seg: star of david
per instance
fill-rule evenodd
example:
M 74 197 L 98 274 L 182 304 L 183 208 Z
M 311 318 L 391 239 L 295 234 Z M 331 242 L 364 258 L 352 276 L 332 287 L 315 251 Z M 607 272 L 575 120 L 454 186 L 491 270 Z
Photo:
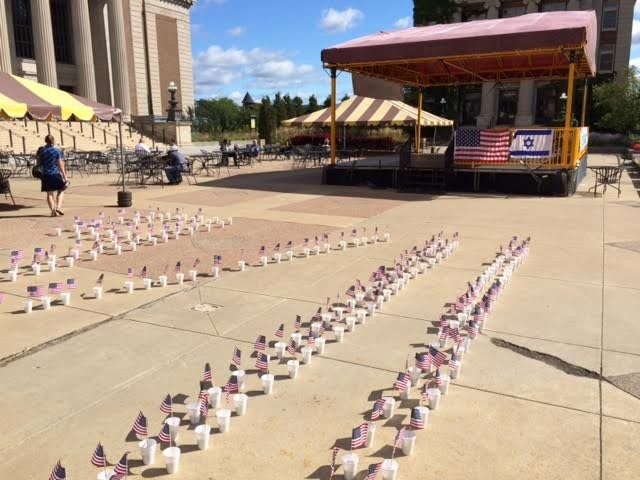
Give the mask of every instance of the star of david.
M 534 144 L 534 140 L 530 137 L 527 137 L 524 141 L 524 146 L 526 149 L 530 149 L 533 148 Z

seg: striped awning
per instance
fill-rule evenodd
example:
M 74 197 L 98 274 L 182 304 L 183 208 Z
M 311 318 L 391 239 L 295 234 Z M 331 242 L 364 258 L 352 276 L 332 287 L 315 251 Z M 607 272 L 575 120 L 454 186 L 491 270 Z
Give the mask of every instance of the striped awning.
M 416 124 L 418 119 L 418 109 L 399 101 L 378 99 L 359 96 L 354 96 L 336 106 L 336 124 L 342 126 L 412 126 Z M 329 126 L 331 122 L 331 116 L 330 107 L 321 110 L 283 121 L 282 126 Z M 423 110 L 421 114 L 421 126 L 453 126 L 453 121 L 433 114 Z
M 7 119 L 20 119 L 26 117 L 36 120 L 47 121 L 51 120 L 102 121 L 117 121 L 121 119 L 122 113 L 119 108 L 106 105 L 48 86 L 20 77 L 0 72 L 0 117 Z

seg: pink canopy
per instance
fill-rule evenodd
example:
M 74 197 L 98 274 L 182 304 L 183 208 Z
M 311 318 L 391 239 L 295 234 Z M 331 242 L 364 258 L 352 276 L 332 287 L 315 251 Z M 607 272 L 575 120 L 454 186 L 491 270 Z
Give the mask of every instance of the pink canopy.
M 576 75 L 580 77 L 593 76 L 596 71 L 597 19 L 594 11 L 536 13 L 510 18 L 418 27 L 389 32 L 381 32 L 356 39 L 322 50 L 321 59 L 326 66 L 416 86 L 475 83 L 487 80 L 505 81 L 529 78 L 566 78 L 571 57 L 575 54 Z

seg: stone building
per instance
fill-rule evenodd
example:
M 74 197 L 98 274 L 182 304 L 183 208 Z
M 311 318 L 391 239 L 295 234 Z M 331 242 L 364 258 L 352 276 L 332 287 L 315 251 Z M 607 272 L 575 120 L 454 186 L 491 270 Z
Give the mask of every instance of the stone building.
M 169 98 L 167 87 L 171 81 L 177 85 L 177 98 L 183 111 L 194 104 L 194 87 L 192 67 L 190 9 L 196 0 L 0 0 L 0 70 L 24 77 L 104 103 L 119 106 L 127 116 L 165 116 Z
M 451 22 L 462 22 L 483 19 L 492 19 L 513 17 L 528 13 L 567 10 L 596 10 L 598 22 L 598 52 L 596 68 L 600 74 L 614 73 L 628 68 L 631 44 L 633 15 L 635 0 L 516 0 L 512 1 L 488 0 L 481 2 L 469 0 L 455 0 L 460 5 Z M 485 82 L 480 85 L 465 87 L 462 92 L 460 102 L 460 125 L 475 124 L 482 128 L 504 125 L 526 126 L 536 124 L 548 124 L 563 107 L 565 88 L 563 82 L 546 82 L 530 80 L 524 80 L 516 83 L 500 84 L 493 82 Z

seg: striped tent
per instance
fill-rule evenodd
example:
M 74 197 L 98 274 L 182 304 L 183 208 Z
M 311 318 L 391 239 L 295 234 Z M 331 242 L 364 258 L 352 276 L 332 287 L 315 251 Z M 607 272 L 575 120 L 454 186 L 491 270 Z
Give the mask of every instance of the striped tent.
M 96 121 L 121 121 L 122 113 L 119 108 L 106 105 L 48 86 L 20 77 L 0 72 L 0 118 L 9 119 L 20 119 L 26 117 L 36 120 L 49 121 L 55 120 Z
M 418 120 L 418 109 L 397 100 L 387 100 L 358 96 L 354 96 L 336 106 L 336 124 L 340 126 L 415 126 Z M 295 126 L 315 127 L 330 126 L 331 122 L 331 116 L 330 107 L 321 110 L 283 121 L 282 126 Z M 453 121 L 422 110 L 420 124 L 425 127 L 452 126 Z

